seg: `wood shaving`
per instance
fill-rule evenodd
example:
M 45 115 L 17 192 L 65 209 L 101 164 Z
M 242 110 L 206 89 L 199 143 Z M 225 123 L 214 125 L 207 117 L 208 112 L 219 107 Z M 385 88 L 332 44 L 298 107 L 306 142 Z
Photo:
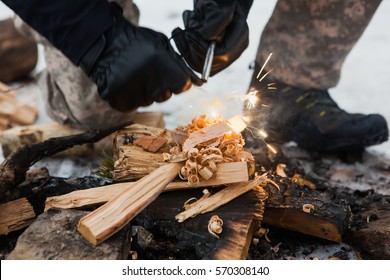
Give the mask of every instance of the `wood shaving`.
M 299 174 L 295 174 L 291 179 L 292 181 L 296 183 L 300 186 L 302 187 L 305 186 L 309 188 L 310 189 L 315 190 L 316 188 L 315 184 L 314 184 L 308 180 L 302 177 L 303 176 Z
M 216 215 L 213 215 L 210 219 L 208 223 L 208 230 L 211 235 L 216 238 L 219 238 L 219 234 L 221 234 L 223 230 L 223 220 L 218 217 L 220 216 Z
M 193 197 L 189 199 L 184 203 L 183 208 L 186 210 L 188 210 L 192 208 L 193 207 L 193 203 L 198 202 L 198 203 L 210 197 L 211 193 L 208 189 L 204 189 L 203 192 L 203 196 L 198 200 L 197 198 Z
M 130 251 L 130 255 L 132 260 L 138 260 L 138 253 L 135 251 Z
M 278 164 L 276 168 L 276 174 L 280 176 L 281 177 L 287 177 L 287 176 L 284 170 L 286 168 L 286 164 Z
M 268 236 L 269 230 L 269 229 L 261 227 L 261 228 L 258 229 L 254 234 L 255 237 L 259 239 L 264 237 L 264 238 L 267 242 L 271 243 L 271 242 Z
M 254 169 L 254 159 L 251 153 L 244 151 L 243 149 L 245 142 L 241 134 L 233 131 L 228 131 L 223 135 L 204 142 L 200 143 L 193 147 L 189 148 L 187 152 L 185 152 L 183 146 L 176 146 L 171 149 L 169 153 L 164 153 L 163 157 L 165 161 L 174 162 L 186 161 L 179 175 L 182 180 L 187 180 L 190 185 L 195 185 L 202 181 L 206 181 L 214 178 L 218 170 L 218 163 L 241 162 L 248 162 L 251 169 Z M 199 130 L 207 128 L 210 126 L 221 123 L 222 121 L 209 118 L 204 115 L 193 118 L 191 125 L 190 124 L 185 127 L 181 126 L 176 129 L 176 133 L 180 135 L 186 134 L 190 139 L 191 133 L 199 133 Z
M 307 213 L 311 213 L 315 208 L 315 206 L 311 204 L 304 204 L 302 207 L 302 211 Z

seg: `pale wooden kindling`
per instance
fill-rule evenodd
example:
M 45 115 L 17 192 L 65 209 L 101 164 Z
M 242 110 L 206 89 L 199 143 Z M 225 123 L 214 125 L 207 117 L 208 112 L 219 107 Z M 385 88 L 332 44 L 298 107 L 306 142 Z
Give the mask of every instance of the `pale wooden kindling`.
M 78 228 L 79 232 L 91 243 L 95 245 L 99 244 L 118 231 L 124 226 L 158 196 L 163 190 L 178 174 L 182 165 L 178 163 L 172 163 L 167 165 L 162 166 L 135 183 L 132 188 L 121 193 L 105 204 L 96 210 L 88 214 L 79 221 Z
M 183 222 L 187 219 L 195 216 L 199 214 L 203 214 L 212 211 L 221 206 L 229 202 L 261 184 L 265 183 L 267 178 L 265 173 L 264 175 L 256 177 L 253 181 L 232 184 L 215 194 L 205 199 L 200 200 L 190 205 L 189 209 L 180 213 L 175 217 L 179 222 Z
M 215 138 L 224 136 L 225 134 L 231 132 L 233 127 L 229 126 L 226 122 L 221 122 L 216 124 L 215 124 L 201 129 L 191 133 L 187 140 L 184 142 L 182 150 L 185 152 L 187 152 L 192 148 L 198 145 L 198 144 L 206 142 Z
M 53 207 L 66 209 L 71 208 L 79 208 L 94 205 L 99 205 L 105 203 L 126 190 L 133 188 L 136 183 L 134 182 L 125 182 L 127 183 L 122 183 L 83 190 L 75 191 L 64 195 L 51 197 L 47 198 L 45 207 L 45 211 Z M 201 181 L 199 185 L 189 185 L 188 182 L 183 181 L 173 182 L 169 183 L 164 190 L 165 191 L 183 190 L 193 188 L 218 186 L 230 183 L 245 182 L 249 180 L 248 178 L 247 165 L 245 162 L 234 162 L 232 163 L 221 163 L 218 168 L 215 178 L 208 181 Z

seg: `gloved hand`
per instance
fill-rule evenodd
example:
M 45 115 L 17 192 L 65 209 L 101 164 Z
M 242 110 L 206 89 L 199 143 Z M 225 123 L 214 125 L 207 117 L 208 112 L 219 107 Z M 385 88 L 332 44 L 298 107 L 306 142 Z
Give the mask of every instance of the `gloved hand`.
M 165 35 L 146 28 L 135 27 L 120 14 L 116 18 L 116 24 L 103 35 L 81 59 L 80 65 L 89 76 L 97 85 L 100 96 L 114 108 L 120 111 L 126 111 L 135 109 L 140 106 L 147 106 L 155 102 L 162 102 L 170 98 L 173 93 L 177 94 L 189 89 L 192 83 L 198 86 L 202 85 L 202 81 L 198 78 L 173 49 Z
M 196 0 L 194 4 L 194 11 L 184 11 L 183 16 L 185 31 L 178 27 L 172 31 L 172 36 L 179 51 L 191 68 L 200 73 L 202 72 L 208 47 L 213 40 L 217 43 L 214 53 L 214 57 L 210 75 L 214 75 L 227 67 L 237 59 L 249 44 L 249 30 L 246 19 L 253 0 Z

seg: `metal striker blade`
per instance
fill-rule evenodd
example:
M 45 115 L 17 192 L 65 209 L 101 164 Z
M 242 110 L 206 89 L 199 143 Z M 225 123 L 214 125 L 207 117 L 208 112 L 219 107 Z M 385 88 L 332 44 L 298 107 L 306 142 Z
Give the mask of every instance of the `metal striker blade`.
M 204 81 L 202 82 L 207 82 L 210 74 L 211 69 L 214 56 L 214 52 L 216 44 L 216 42 L 211 42 L 209 46 L 207 51 L 204 65 L 201 78 Z

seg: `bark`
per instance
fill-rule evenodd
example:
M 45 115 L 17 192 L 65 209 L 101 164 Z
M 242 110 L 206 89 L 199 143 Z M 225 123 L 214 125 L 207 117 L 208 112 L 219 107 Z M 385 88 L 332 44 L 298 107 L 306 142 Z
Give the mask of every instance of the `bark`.
M 342 199 L 335 199 L 332 193 L 322 192 L 301 187 L 287 178 L 284 178 L 280 184 L 280 192 L 274 188 L 267 188 L 270 194 L 269 198 L 266 202 L 266 209 L 263 222 L 266 224 L 303 233 L 309 235 L 337 242 L 342 242 L 342 237 L 345 231 L 348 227 L 350 223 L 351 212 L 346 201 Z

